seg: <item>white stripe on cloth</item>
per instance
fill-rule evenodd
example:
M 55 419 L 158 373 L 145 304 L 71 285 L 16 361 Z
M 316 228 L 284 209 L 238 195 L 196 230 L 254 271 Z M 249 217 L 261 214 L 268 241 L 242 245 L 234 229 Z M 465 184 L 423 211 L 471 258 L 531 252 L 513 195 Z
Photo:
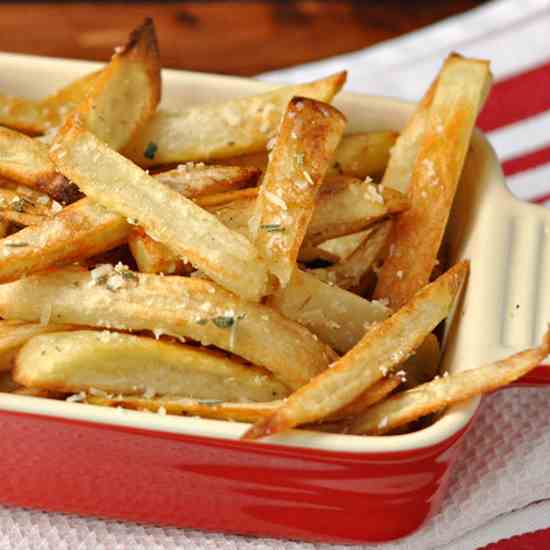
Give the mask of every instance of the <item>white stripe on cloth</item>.
M 489 139 L 497 154 L 501 160 L 506 160 L 517 157 L 526 153 L 538 150 L 550 143 L 550 110 L 540 114 L 492 131 L 487 134 Z
M 544 165 L 515 174 L 506 178 L 507 184 L 512 193 L 519 198 L 526 200 L 534 200 L 550 193 L 550 164 L 544 164 Z

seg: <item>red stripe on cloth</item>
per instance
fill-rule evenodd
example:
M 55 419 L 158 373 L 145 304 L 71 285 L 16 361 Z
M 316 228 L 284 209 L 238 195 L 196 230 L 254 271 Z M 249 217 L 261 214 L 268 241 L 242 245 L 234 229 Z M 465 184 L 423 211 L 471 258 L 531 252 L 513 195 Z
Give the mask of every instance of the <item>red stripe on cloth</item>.
M 532 202 L 538 204 L 542 204 L 548 201 L 550 201 L 550 193 L 544 195 L 530 199 L 529 202 Z
M 486 132 L 496 129 L 533 116 L 550 108 L 550 61 L 532 69 L 500 81 L 495 84 L 484 108 L 478 119 L 478 126 Z
M 550 162 L 550 145 L 543 148 L 526 154 L 521 156 L 510 159 L 502 163 L 502 168 L 505 175 L 508 176 L 531 169 L 546 163 Z
M 517 536 L 494 543 L 492 543 L 478 550 L 541 550 L 550 548 L 550 528 L 537 531 Z

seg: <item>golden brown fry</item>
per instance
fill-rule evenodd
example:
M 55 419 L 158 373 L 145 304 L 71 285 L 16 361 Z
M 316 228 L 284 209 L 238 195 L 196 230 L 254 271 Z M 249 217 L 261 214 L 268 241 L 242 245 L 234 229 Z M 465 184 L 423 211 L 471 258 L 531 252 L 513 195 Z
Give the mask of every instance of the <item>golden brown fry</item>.
M 129 226 L 125 219 L 106 210 L 89 199 L 83 199 L 64 209 L 54 217 L 46 220 L 41 225 L 31 226 L 0 240 L 0 282 L 13 281 L 23 276 L 57 265 L 86 258 L 118 246 L 126 241 L 129 230 Z
M 485 89 L 490 79 L 488 62 L 463 58 L 453 54 L 446 61 L 437 82 L 421 146 L 415 162 L 409 192 L 412 207 L 398 218 L 391 232 L 389 253 L 380 273 L 375 293 L 375 298 L 387 298 L 394 309 L 407 302 L 416 291 L 427 283 L 434 267 L 460 175 L 477 114 L 485 95 Z
M 38 322 L 45 309 L 50 312 L 51 321 L 57 323 L 77 323 L 82 325 L 125 330 L 149 330 L 155 333 L 191 338 L 205 345 L 213 345 L 236 354 L 273 372 L 278 379 L 293 389 L 301 386 L 325 368 L 334 355 L 328 347 L 319 341 L 305 328 L 265 306 L 242 300 L 214 283 L 197 278 L 171 277 L 134 273 L 122 267 L 112 268 L 102 266 L 93 271 L 59 270 L 23 278 L 18 281 L 0 286 L 0 317 Z
M 197 399 L 214 399 L 226 401 L 266 401 L 285 397 L 289 390 L 268 372 L 263 369 L 244 364 L 223 354 L 186 345 L 163 342 L 150 338 L 112 332 L 82 331 L 73 332 L 56 332 L 34 337 L 25 344 L 17 356 L 15 369 L 13 375 L 16 382 L 22 385 L 69 393 L 88 391 L 92 388 L 108 393 L 165 395 L 170 394 Z
M 0 124 L 27 134 L 34 135 L 43 134 L 61 125 L 67 114 L 86 97 L 92 84 L 98 73 L 96 72 L 85 76 L 71 83 L 54 94 L 41 101 L 35 101 L 27 99 L 8 96 L 0 94 Z
M 351 427 L 351 433 L 383 434 L 428 414 L 439 411 L 450 405 L 507 385 L 521 377 L 540 364 L 550 353 L 550 331 L 545 335 L 541 346 L 518 353 L 500 361 L 469 370 L 444 376 L 410 390 L 398 394 L 366 411 L 363 415 L 355 419 Z
M 410 356 L 421 344 L 428 334 L 447 316 L 468 273 L 468 262 L 460 262 L 439 278 L 419 291 L 412 300 L 387 319 L 371 328 L 357 345 L 325 371 L 290 396 L 285 402 L 272 416 L 257 423 L 246 432 L 244 439 L 255 439 L 279 432 L 304 423 L 321 420 L 354 400 L 364 391 L 389 373 Z
M 180 274 L 184 271 L 184 262 L 175 254 L 171 250 L 161 243 L 156 241 L 147 235 L 140 227 L 132 228 L 128 236 L 128 245 L 135 261 L 140 272 L 145 273 Z
M 0 215 L 5 219 L 22 226 L 37 225 L 61 211 L 62 207 L 59 203 L 50 201 L 49 197 L 45 196 L 35 198 L 31 198 L 33 193 L 28 193 L 21 189 L 16 191 L 0 187 Z
M 328 179 L 319 192 L 316 205 L 304 242 L 306 246 L 316 245 L 330 239 L 360 231 L 393 214 L 401 212 L 408 208 L 408 200 L 403 194 L 391 189 L 379 189 L 374 185 L 357 179 L 346 177 Z
M 391 229 L 391 221 L 386 221 L 375 227 L 352 254 L 346 259 L 332 266 L 324 268 L 311 269 L 310 273 L 320 280 L 347 290 L 357 288 L 360 284 L 362 278 L 371 268 L 373 264 L 379 257 L 389 236 Z
M 214 399 L 196 400 L 174 396 L 169 396 L 150 398 L 123 395 L 109 398 L 95 395 L 87 395 L 85 399 L 86 403 L 103 406 L 124 408 L 141 411 L 145 410 L 154 412 L 181 415 L 197 416 L 205 418 L 244 422 L 254 422 L 271 414 L 282 402 L 278 400 L 259 403 L 229 403 Z
M 97 76 L 93 81 L 86 99 L 75 109 L 61 129 L 60 134 L 67 132 L 72 126 L 81 125 L 115 150 L 123 149 L 141 130 L 155 111 L 161 97 L 161 85 L 159 51 L 153 22 L 149 17 L 143 24 L 132 32 L 127 43 L 121 51 L 114 54 L 109 64 Z
M 155 178 L 179 193 L 189 198 L 228 192 L 238 190 L 255 184 L 260 174 L 259 169 L 248 166 L 228 166 L 206 165 L 202 163 L 190 163 L 180 165 L 174 169 L 156 174 Z
M 375 225 L 374 227 L 358 232 L 328 240 L 316 246 L 321 252 L 329 255 L 329 257 L 334 258 L 333 262 L 341 262 L 347 259 L 351 254 L 357 250 L 360 245 L 364 242 L 367 237 L 376 227 Z
M 51 149 L 50 154 L 60 172 L 76 182 L 87 195 L 106 207 L 139 223 L 151 237 L 164 244 L 175 253 L 187 260 L 221 285 L 250 300 L 257 301 L 268 292 L 269 282 L 267 267 L 252 244 L 243 236 L 227 228 L 212 215 L 181 195 L 158 181 L 100 141 L 92 134 L 80 128 L 74 127 L 67 130 Z
M 370 302 L 352 293 L 337 287 L 329 285 L 319 280 L 309 273 L 295 270 L 288 286 L 279 290 L 268 299 L 268 304 L 286 317 L 295 321 L 305 326 L 335 350 L 344 353 L 353 347 L 364 335 L 372 323 L 382 321 L 390 314 L 390 310 L 378 302 Z
M 368 388 L 354 400 L 348 404 L 327 417 L 327 421 L 331 421 L 341 419 L 347 419 L 358 415 L 373 405 L 383 400 L 397 388 L 401 383 L 401 379 L 396 376 L 389 376 L 378 381 Z
M 220 103 L 194 106 L 178 112 L 157 112 L 148 125 L 127 150 L 125 154 L 140 165 L 147 166 L 178 162 L 216 160 L 265 150 L 269 139 L 275 134 L 288 103 L 293 96 L 301 96 L 329 103 L 345 82 L 346 73 L 342 72 L 308 84 L 283 87 L 261 95 L 234 99 Z
M 75 327 L 68 325 L 62 325 L 48 324 L 48 319 L 43 318 L 40 323 L 30 323 L 22 321 L 0 321 L 0 371 L 11 370 L 15 356 L 19 350 L 27 341 L 35 336 L 51 332 L 74 330 Z
M 49 119 L 47 107 L 38 102 L 32 100 L 6 95 L 0 93 L 0 125 L 31 135 L 38 135 L 44 132 L 49 128 L 56 125 Z
M 434 334 L 429 334 L 422 344 L 416 351 L 403 365 L 403 389 L 410 389 L 431 380 L 438 374 L 441 355 L 441 351 L 438 339 Z
M 256 202 L 255 212 L 251 221 L 253 241 L 261 256 L 269 262 L 269 269 L 277 278 L 282 288 L 288 285 L 296 264 L 296 260 L 314 210 L 317 195 L 329 163 L 344 131 L 346 120 L 341 113 L 329 105 L 310 99 L 295 97 L 290 102 L 282 122 Z
M 52 127 L 60 126 L 68 114 L 82 102 L 88 95 L 93 87 L 95 81 L 102 71 L 95 71 L 75 80 L 40 102 L 48 114 L 48 120 Z
M 378 178 L 382 176 L 387 165 L 391 148 L 395 142 L 398 134 L 394 132 L 386 131 L 382 132 L 362 133 L 345 136 L 337 149 L 329 171 L 330 175 L 347 175 L 363 179 L 367 177 Z
M 48 146 L 21 133 L 0 127 L 0 175 L 20 184 L 36 189 L 50 196 L 64 205 L 74 201 L 80 194 L 77 188 L 57 172 L 48 157 Z

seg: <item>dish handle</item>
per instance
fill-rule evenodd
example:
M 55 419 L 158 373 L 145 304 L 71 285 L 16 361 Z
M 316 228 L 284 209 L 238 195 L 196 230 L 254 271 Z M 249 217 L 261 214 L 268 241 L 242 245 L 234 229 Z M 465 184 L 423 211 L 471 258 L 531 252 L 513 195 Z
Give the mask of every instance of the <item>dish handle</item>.
M 506 342 L 516 348 L 524 348 L 538 345 L 550 321 L 550 208 L 515 199 L 507 223 L 513 237 L 508 243 L 508 263 L 505 267 L 508 271 L 508 296 L 519 303 L 523 302 L 527 305 L 521 312 L 504 322 L 511 341 Z M 537 387 L 550 385 L 550 362 L 548 358 L 544 363 L 517 381 L 512 385 L 524 387 Z

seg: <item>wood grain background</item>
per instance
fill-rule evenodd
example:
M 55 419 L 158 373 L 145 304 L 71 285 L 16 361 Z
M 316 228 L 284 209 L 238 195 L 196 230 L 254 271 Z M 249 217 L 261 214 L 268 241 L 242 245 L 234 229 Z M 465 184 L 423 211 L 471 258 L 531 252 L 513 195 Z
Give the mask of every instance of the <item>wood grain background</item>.
M 301 1 L 280 0 L 276 1 L 182 1 L 175 3 L 8 3 L 0 3 L 0 51 L 97 60 L 108 60 L 115 46 L 124 43 L 130 29 L 147 16 L 154 16 L 160 40 L 163 66 L 229 74 L 249 75 L 359 49 L 413 30 L 485 3 L 480 0 L 377 0 L 305 0 Z

